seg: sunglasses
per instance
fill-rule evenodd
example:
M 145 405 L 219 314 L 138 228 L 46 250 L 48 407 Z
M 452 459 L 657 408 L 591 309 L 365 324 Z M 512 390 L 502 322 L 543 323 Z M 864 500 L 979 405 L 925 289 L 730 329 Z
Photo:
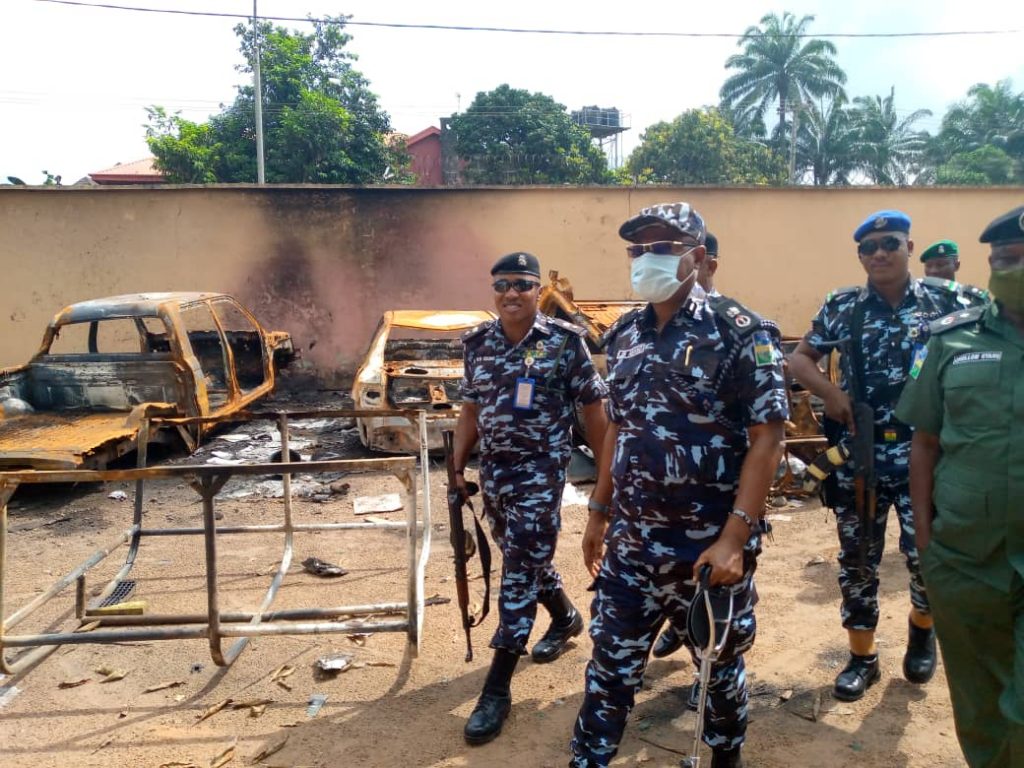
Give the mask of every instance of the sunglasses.
M 903 242 L 900 238 L 893 236 L 888 236 L 875 240 L 865 240 L 860 242 L 857 247 L 858 254 L 861 256 L 871 256 L 875 254 L 880 247 L 885 251 L 890 253 L 895 252 L 902 246 Z
M 527 292 L 540 285 L 538 282 L 522 279 L 511 280 L 507 279 L 500 279 L 491 284 L 496 293 L 503 294 L 512 289 L 517 293 L 521 294 Z
M 656 241 L 651 243 L 641 244 L 632 244 L 626 246 L 626 250 L 629 257 L 636 258 L 646 253 L 651 253 L 657 255 L 678 255 L 684 253 L 687 249 L 691 249 L 697 247 L 696 243 L 673 241 Z

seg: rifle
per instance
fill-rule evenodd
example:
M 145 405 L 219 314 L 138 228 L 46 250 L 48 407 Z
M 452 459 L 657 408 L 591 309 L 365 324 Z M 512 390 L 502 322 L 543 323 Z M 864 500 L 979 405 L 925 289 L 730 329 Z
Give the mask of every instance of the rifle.
M 848 459 L 852 461 L 854 476 L 854 499 L 860 534 L 858 552 L 858 566 L 862 571 L 868 567 L 869 543 L 874 534 L 877 500 L 877 480 L 874 461 L 875 414 L 871 405 L 867 402 L 863 379 L 863 362 L 860 342 L 863 317 L 855 312 L 850 336 L 838 340 L 831 345 L 842 352 L 841 362 L 852 403 L 854 430 L 852 435 L 846 436 L 813 461 L 804 480 L 804 487 L 809 488 L 823 480 L 828 473 Z M 825 431 L 827 436 L 839 433 L 839 426 L 826 417 Z
M 442 435 L 448 480 L 447 497 L 454 561 L 457 600 L 467 644 L 466 663 L 473 660 L 471 630 L 482 622 L 489 613 L 491 562 L 491 552 L 485 535 L 469 498 L 479 492 L 479 486 L 475 483 L 466 483 L 467 495 L 462 494 L 457 486 L 453 447 L 454 435 L 452 431 L 444 431 Z M 485 584 L 485 594 L 480 616 L 474 616 L 470 610 L 467 563 L 475 550 L 479 552 Z M 472 535 L 466 532 L 463 519 L 463 506 L 468 507 L 473 515 L 477 543 L 474 548 Z

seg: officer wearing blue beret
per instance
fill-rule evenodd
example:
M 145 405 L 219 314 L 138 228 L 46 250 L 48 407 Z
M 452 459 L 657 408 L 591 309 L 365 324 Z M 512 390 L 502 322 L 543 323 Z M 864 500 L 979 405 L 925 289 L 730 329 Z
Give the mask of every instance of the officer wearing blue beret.
M 463 731 L 466 742 L 479 745 L 498 737 L 511 706 L 511 678 L 520 656 L 525 654 L 540 602 L 552 617 L 551 626 L 531 650 L 534 663 L 552 662 L 565 651 L 570 640 L 583 632 L 584 620 L 567 596 L 553 562 L 559 529 L 561 500 L 571 448 L 570 431 L 576 407 L 581 408 L 587 440 L 598 456 L 607 422 L 602 402 L 607 390 L 595 369 L 581 328 L 538 312 L 540 264 L 534 255 L 517 251 L 501 257 L 490 270 L 497 318 L 463 334 L 464 356 L 463 404 L 455 432 L 453 452 L 458 488 L 466 494 L 465 467 L 478 440 L 484 513 L 502 553 L 502 575 L 498 605 L 499 623 L 491 642 L 494 654 L 481 696 Z
M 922 357 L 931 321 L 953 311 L 983 301 L 954 282 L 934 278 L 912 279 L 908 261 L 915 247 L 910 237 L 911 218 L 899 210 L 881 210 L 867 217 L 854 231 L 858 259 L 867 276 L 867 283 L 830 292 L 790 359 L 790 370 L 799 382 L 824 401 L 829 442 L 849 444 L 854 427 L 852 402 L 866 403 L 874 414 L 874 464 L 877 487 L 864 489 L 869 501 L 873 492 L 876 502 L 873 517 L 863 531 L 856 504 L 854 469 L 850 462 L 838 468 L 824 502 L 835 510 L 840 547 L 839 584 L 842 595 L 841 615 L 852 655 L 834 682 L 834 696 L 845 701 L 858 700 L 881 675 L 874 635 L 878 621 L 878 573 L 889 509 L 895 507 L 900 528 L 900 546 L 909 569 L 911 602 L 908 643 L 902 666 L 907 681 L 923 685 L 933 676 L 936 660 L 932 613 L 920 574 L 908 484 L 911 427 L 898 419 L 893 412 L 907 378 Z M 846 340 L 844 374 L 836 385 L 818 368 L 818 361 Z
M 959 740 L 970 768 L 995 768 L 1024 765 L 1024 517 L 1020 513 L 1024 490 L 1024 411 L 1024 216 L 1024 205 L 995 219 L 982 233 L 980 242 L 991 243 L 989 287 L 995 302 L 987 307 L 963 310 L 936 321 L 922 363 L 914 369 L 897 407 L 897 416 L 914 427 L 910 481 L 922 575 L 927 586 L 945 666 Z

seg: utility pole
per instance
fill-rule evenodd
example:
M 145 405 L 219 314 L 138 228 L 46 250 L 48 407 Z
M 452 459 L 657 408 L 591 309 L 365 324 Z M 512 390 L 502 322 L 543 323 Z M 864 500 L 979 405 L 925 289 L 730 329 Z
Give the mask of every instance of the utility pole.
M 253 0 L 254 61 L 254 94 L 257 164 L 257 184 L 265 185 L 264 151 L 263 132 L 262 103 L 261 73 L 260 65 L 261 54 L 260 49 L 260 37 L 257 7 L 257 0 Z

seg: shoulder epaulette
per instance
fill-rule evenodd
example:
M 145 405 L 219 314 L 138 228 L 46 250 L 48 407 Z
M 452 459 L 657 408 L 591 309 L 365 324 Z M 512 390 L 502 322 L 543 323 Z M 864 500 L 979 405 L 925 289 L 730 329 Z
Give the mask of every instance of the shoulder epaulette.
M 856 286 L 849 286 L 833 290 L 828 293 L 825 298 L 824 303 L 827 303 L 831 301 L 835 298 L 858 292 L 862 289 L 863 286 Z
M 939 334 L 955 328 L 970 324 L 979 321 L 986 310 L 986 307 L 980 306 L 957 311 L 946 315 L 933 321 L 929 326 L 931 334 Z
M 969 284 L 961 284 L 961 287 L 964 293 L 981 302 L 986 303 L 991 302 L 991 295 L 988 290 L 982 289 Z
M 760 316 L 745 307 L 731 298 L 719 295 L 708 296 L 708 304 L 714 313 L 723 320 L 740 336 L 744 336 L 761 327 L 763 322 Z
M 924 277 L 919 279 L 922 284 L 929 287 L 953 293 L 957 293 L 963 290 L 964 286 L 956 281 L 933 277 Z
M 557 327 L 581 337 L 585 337 L 587 333 L 585 329 L 578 325 L 552 316 L 546 316 L 546 320 Z
M 646 307 L 638 307 L 620 316 L 613 324 L 603 335 L 600 340 L 599 348 L 603 350 L 620 331 L 639 317 Z
M 461 342 L 465 345 L 475 340 L 483 335 L 492 325 L 494 321 L 486 321 L 463 333 L 461 337 Z

